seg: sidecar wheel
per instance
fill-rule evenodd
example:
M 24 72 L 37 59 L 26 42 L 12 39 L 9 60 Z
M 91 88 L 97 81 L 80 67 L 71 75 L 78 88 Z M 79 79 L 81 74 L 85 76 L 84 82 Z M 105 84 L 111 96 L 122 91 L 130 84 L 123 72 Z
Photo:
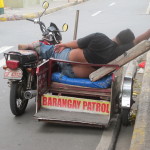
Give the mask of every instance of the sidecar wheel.
M 17 82 L 13 82 L 11 83 L 10 96 L 10 105 L 11 111 L 15 116 L 19 116 L 23 114 L 24 113 L 28 103 L 28 100 L 27 99 L 19 98 L 18 93 L 19 86 L 23 86 L 21 85 Z
M 129 124 L 129 119 L 130 113 L 130 109 L 122 109 L 121 115 L 122 125 L 124 126 L 128 126 Z

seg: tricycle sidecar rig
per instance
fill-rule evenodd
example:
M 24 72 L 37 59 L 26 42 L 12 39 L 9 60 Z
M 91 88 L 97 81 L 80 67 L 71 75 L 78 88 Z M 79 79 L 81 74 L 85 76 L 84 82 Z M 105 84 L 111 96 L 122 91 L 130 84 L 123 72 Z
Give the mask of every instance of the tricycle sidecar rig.
M 10 103 L 11 109 L 13 114 L 17 116 L 21 115 L 24 113 L 29 99 L 31 99 L 36 96 L 36 111 L 35 118 L 41 121 L 47 121 L 57 123 L 74 124 L 81 125 L 104 126 L 108 126 L 114 114 L 121 114 L 122 118 L 122 124 L 127 125 L 129 120 L 130 110 L 133 102 L 132 97 L 133 81 L 136 71 L 136 66 L 132 60 L 150 50 L 150 41 L 145 40 L 126 52 L 126 55 L 123 54 L 108 64 L 107 65 L 93 64 L 83 64 L 78 62 L 74 62 L 52 59 L 45 61 L 41 61 L 39 66 L 36 66 L 40 63 L 35 60 L 33 66 L 27 63 L 31 61 L 36 57 L 31 57 L 35 52 L 31 50 L 26 50 L 26 54 L 17 52 L 18 55 L 24 58 L 28 57 L 27 61 L 22 65 L 16 59 L 11 60 L 12 57 L 8 57 L 8 54 L 6 54 L 6 63 L 7 65 L 3 67 L 5 71 L 4 78 L 8 79 L 11 87 L 10 96 Z M 58 68 L 56 64 L 57 62 L 62 63 L 67 63 L 91 66 L 101 67 L 89 75 L 90 79 L 70 78 L 66 77 L 58 73 Z M 19 70 L 23 67 L 27 73 L 29 80 L 26 80 L 26 75 Z M 121 67 L 126 64 L 128 63 L 127 71 L 124 74 L 122 70 L 126 67 Z M 10 62 L 8 58 L 10 58 Z
M 38 92 L 36 104 L 36 114 L 33 116 L 40 121 L 47 121 L 53 123 L 70 124 L 86 126 L 101 127 L 106 127 L 109 125 L 110 121 L 114 114 L 121 112 L 121 105 L 121 99 L 119 99 L 120 94 L 122 90 L 123 84 L 123 72 L 118 65 L 96 65 L 84 63 L 80 63 L 60 60 L 53 59 L 49 59 L 38 67 L 36 72 L 37 74 L 37 81 L 38 89 L 37 87 Z M 56 62 L 59 62 L 75 64 L 80 64 L 84 65 L 112 67 L 116 69 L 116 71 L 96 82 L 92 82 L 88 79 L 73 78 L 69 78 L 57 72 Z M 123 111 L 124 123 L 126 125 L 128 121 L 129 111 Z M 130 110 L 132 97 L 132 93 L 129 97 L 130 101 L 130 105 L 124 109 Z M 130 84 L 132 87 L 133 78 L 135 71 L 132 75 Z

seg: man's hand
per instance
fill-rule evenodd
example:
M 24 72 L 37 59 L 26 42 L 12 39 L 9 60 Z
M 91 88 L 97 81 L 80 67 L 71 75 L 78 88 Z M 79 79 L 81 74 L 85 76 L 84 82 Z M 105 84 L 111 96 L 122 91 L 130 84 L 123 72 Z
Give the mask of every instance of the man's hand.
M 65 44 L 58 44 L 56 45 L 55 46 L 54 50 L 56 53 L 60 53 L 66 48 Z
M 78 48 L 78 45 L 76 40 L 66 43 L 61 43 L 57 45 L 55 45 L 54 51 L 57 53 L 61 53 L 65 48 L 69 48 L 73 49 Z

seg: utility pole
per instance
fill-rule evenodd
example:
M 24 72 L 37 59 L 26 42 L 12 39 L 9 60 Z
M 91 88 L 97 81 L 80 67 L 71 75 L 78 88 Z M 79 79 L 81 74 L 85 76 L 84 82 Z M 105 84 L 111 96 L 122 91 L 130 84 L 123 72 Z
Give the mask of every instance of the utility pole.
M 3 14 L 4 14 L 4 1 L 2 0 L 0 0 L 0 15 Z

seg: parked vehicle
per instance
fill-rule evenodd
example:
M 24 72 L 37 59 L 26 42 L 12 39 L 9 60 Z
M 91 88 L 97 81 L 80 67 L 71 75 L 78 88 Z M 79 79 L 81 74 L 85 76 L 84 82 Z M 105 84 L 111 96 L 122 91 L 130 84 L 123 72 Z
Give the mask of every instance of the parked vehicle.
M 11 90 L 10 91 L 10 107 L 13 114 L 17 116 L 23 114 L 27 106 L 29 99 L 36 97 L 36 112 L 34 117 L 40 121 L 47 121 L 53 123 L 68 124 L 72 124 L 85 126 L 100 127 L 108 127 L 113 119 L 114 116 L 118 116 L 121 114 L 122 118 L 122 122 L 124 125 L 128 125 L 131 107 L 133 102 L 132 97 L 132 89 L 134 78 L 136 72 L 136 68 L 133 64 L 128 66 L 125 74 L 124 75 L 121 66 L 113 64 L 95 64 L 76 62 L 55 59 L 51 58 L 47 60 L 43 61 L 39 58 L 35 51 L 29 50 L 20 50 L 17 52 L 13 51 L 4 54 L 6 59 L 6 66 L 3 68 L 5 69 L 4 78 L 8 79 Z M 87 78 L 70 78 L 61 74 L 59 71 L 58 65 L 55 64 L 59 62 L 89 66 L 103 67 L 113 67 L 115 71 L 111 72 L 104 77 L 94 82 Z M 28 20 L 33 22 L 39 24 L 42 32 L 43 37 L 40 41 L 45 44 L 52 45 L 58 44 L 62 39 L 61 32 L 53 22 L 47 29 L 44 23 L 40 21 L 41 16 L 42 16 L 48 7 L 48 3 L 44 1 L 43 6 L 44 10 L 38 20 L 36 18 L 35 20 L 29 19 Z M 64 23 L 62 32 L 68 30 L 68 25 Z
M 11 51 L 7 53 L 4 53 L 4 54 L 6 61 L 6 66 L 2 67 L 5 69 L 4 78 L 8 79 L 8 83 L 10 86 L 10 107 L 13 114 L 17 116 L 23 114 L 27 106 L 29 98 L 30 99 L 31 99 L 36 96 L 37 92 L 37 84 L 36 69 L 39 64 L 43 62 L 39 57 L 35 51 L 31 50 L 20 50 L 16 51 Z M 43 12 L 38 19 L 26 19 L 33 22 L 39 25 L 42 32 L 42 39 L 39 41 L 42 42 L 48 45 L 53 45 L 58 44 L 62 40 L 62 36 L 61 33 L 62 32 L 67 31 L 68 27 L 67 23 L 63 25 L 63 30 L 61 31 L 58 28 L 55 24 L 51 22 L 49 27 L 47 29 L 45 25 L 41 20 L 41 18 L 44 13 L 49 6 L 49 3 L 45 1 L 43 4 L 44 11 Z

